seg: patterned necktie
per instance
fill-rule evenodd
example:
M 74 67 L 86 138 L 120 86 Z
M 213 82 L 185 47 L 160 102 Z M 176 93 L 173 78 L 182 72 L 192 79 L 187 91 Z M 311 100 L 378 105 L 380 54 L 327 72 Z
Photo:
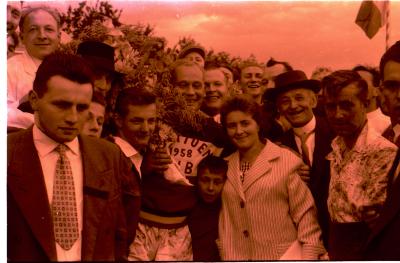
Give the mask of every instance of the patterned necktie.
M 314 131 L 313 131 L 309 133 L 303 133 L 300 135 L 296 135 L 300 138 L 301 142 L 301 149 L 303 162 L 307 165 L 311 167 L 311 162 L 309 156 L 310 156 L 308 147 L 306 143 L 306 142 L 308 138 Z
M 79 237 L 78 226 L 78 221 L 75 194 L 75 190 L 71 167 L 70 163 L 65 153 L 67 149 L 67 145 L 61 144 L 54 149 L 60 154 L 56 164 L 56 170 L 53 189 L 52 209 L 54 229 L 55 237 L 55 241 L 65 250 L 69 250 Z

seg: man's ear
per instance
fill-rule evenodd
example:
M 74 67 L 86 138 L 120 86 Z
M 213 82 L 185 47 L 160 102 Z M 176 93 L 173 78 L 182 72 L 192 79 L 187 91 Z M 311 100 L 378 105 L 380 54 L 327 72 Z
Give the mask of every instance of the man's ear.
M 319 96 L 313 91 L 309 90 L 309 94 L 311 103 L 311 106 L 313 109 L 317 107 L 318 100 L 317 96 Z
M 38 109 L 38 102 L 40 98 L 39 97 L 35 91 L 31 90 L 28 95 L 29 97 L 29 101 L 33 110 L 33 111 L 37 111 Z

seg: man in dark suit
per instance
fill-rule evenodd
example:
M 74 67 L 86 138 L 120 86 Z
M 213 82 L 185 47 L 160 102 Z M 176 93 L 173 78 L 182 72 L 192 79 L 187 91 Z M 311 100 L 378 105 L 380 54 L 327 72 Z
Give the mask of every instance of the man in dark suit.
M 93 83 L 91 70 L 82 58 L 72 55 L 54 54 L 47 57 L 39 67 L 29 97 L 35 116 L 35 124 L 27 130 L 17 132 L 8 136 L 7 215 L 7 256 L 10 261 L 63 261 L 122 260 L 126 258 L 128 249 L 126 223 L 122 200 L 121 181 L 130 176 L 130 166 L 117 146 L 102 140 L 79 135 L 84 121 L 87 116 L 93 90 Z
M 398 247 L 400 242 L 400 180 L 399 176 L 400 170 L 399 160 L 400 156 L 400 151 L 398 150 L 396 159 L 390 172 L 389 171 L 388 196 L 385 205 L 376 223 L 373 227 L 365 247 L 365 259 L 370 260 L 400 260 L 400 251 Z M 383 97 L 383 102 L 381 106 L 384 112 L 390 116 L 391 120 L 391 127 L 384 132 L 383 136 L 395 143 L 399 146 L 400 142 L 399 136 L 400 122 L 400 41 L 397 41 L 392 47 L 388 49 L 382 57 L 380 63 L 380 70 L 382 83 L 381 90 Z
M 265 95 L 275 102 L 279 111 L 290 123 L 293 128 L 284 133 L 279 140 L 282 144 L 292 149 L 301 155 L 306 166 L 304 166 L 302 179 L 308 184 L 314 197 L 318 212 L 318 218 L 323 234 L 325 246 L 327 246 L 328 237 L 329 215 L 326 202 L 327 201 L 329 184 L 329 162 L 324 158 L 331 150 L 330 144 L 333 138 L 333 135 L 327 123 L 323 118 L 315 117 L 313 110 L 317 104 L 317 94 L 320 89 L 319 81 L 315 80 L 308 80 L 306 76 L 302 71 L 295 70 L 283 73 L 275 77 L 275 88 L 269 89 Z

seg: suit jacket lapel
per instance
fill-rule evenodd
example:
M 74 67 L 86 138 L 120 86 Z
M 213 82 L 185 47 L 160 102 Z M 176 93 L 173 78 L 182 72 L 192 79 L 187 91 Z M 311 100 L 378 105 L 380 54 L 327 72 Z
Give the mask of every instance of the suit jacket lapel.
M 290 130 L 286 132 L 282 138 L 282 143 L 295 151 L 299 154 L 300 154 L 300 150 L 297 145 L 295 139 L 295 135 L 293 129 L 290 129 Z
M 96 145 L 84 137 L 79 137 L 83 168 L 83 219 L 82 242 L 82 260 L 92 260 L 93 258 L 97 235 L 104 209 L 107 203 L 111 182 L 109 182 L 112 172 L 109 168 L 105 166 L 105 163 L 100 161 L 97 154 Z
M 372 228 L 370 237 L 368 241 L 368 243 L 383 230 L 386 225 L 390 223 L 397 213 L 400 213 L 400 177 L 397 177 L 394 182 L 391 188 L 391 195 L 389 195 L 386 203 L 385 204 L 381 214 L 375 226 Z M 399 150 L 397 154 L 398 156 L 399 154 Z
M 8 189 L 15 199 L 39 243 L 51 261 L 57 260 L 54 236 L 51 212 L 39 157 L 33 141 L 32 126 L 24 133 L 19 141 L 14 146 L 14 152 L 9 156 Z
M 279 157 L 279 154 L 277 150 L 279 147 L 273 144 L 269 141 L 267 141 L 267 142 L 263 149 L 258 156 L 255 161 L 246 174 L 244 179 L 243 188 L 244 192 L 246 192 L 252 184 L 256 182 L 258 179 L 268 173 L 272 168 L 270 161 L 271 161 Z
M 240 176 L 241 172 L 240 169 L 240 165 L 239 152 L 237 151 L 233 153 L 229 159 L 229 163 L 227 177 L 228 175 L 228 180 L 239 195 L 241 199 L 245 201 L 246 200 L 244 194 L 243 190 L 242 183 L 240 180 Z

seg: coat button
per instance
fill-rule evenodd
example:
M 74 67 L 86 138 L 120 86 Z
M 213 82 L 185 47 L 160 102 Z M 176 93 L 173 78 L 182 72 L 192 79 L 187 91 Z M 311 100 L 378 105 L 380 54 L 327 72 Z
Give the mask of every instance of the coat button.
M 243 208 L 245 207 L 245 205 L 244 201 L 240 201 L 240 207 Z
M 249 236 L 249 232 L 246 230 L 244 230 L 243 233 L 246 238 L 250 237 Z

